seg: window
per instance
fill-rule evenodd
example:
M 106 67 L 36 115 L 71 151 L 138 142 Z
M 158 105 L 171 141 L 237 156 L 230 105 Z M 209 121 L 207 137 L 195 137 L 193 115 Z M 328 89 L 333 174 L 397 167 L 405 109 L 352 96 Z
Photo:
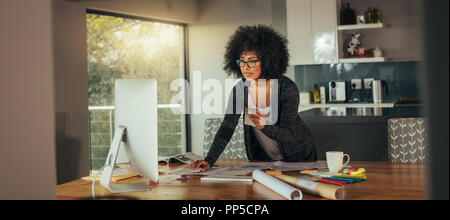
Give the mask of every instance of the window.
M 159 156 L 168 156 L 186 152 L 187 148 L 187 117 L 183 114 L 172 114 L 170 101 L 179 91 L 170 91 L 170 85 L 173 80 L 180 79 L 186 79 L 185 56 L 185 25 L 170 23 L 103 12 L 88 10 L 87 15 L 88 78 L 89 120 L 90 130 L 90 149 L 91 171 L 100 169 L 104 164 L 113 138 L 114 130 L 114 79 L 131 78 L 153 78 L 158 80 L 158 130 Z

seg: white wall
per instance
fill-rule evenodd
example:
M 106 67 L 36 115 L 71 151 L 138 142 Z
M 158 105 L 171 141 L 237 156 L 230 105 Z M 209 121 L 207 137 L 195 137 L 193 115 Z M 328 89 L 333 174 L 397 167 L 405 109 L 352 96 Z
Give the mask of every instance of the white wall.
M 54 139 L 53 65 L 51 0 L 0 0 L 0 27 L 2 31 L 0 35 L 0 118 L 0 199 L 54 199 L 56 182 Z
M 193 71 L 201 71 L 202 75 L 202 81 L 209 79 L 218 79 L 222 84 L 223 89 L 227 76 L 223 69 L 225 46 L 230 37 L 240 25 L 246 25 L 263 24 L 270 25 L 272 22 L 272 11 L 271 0 L 198 0 L 198 22 L 188 26 L 189 56 L 189 66 L 191 86 L 191 95 L 193 88 Z M 191 151 L 202 156 L 204 126 L 204 122 L 206 118 L 223 117 L 223 115 L 191 114 Z M 202 99 L 210 93 L 207 91 L 202 93 Z M 226 105 L 227 100 L 223 99 L 223 106 Z M 197 101 L 199 100 L 191 100 L 191 105 Z
M 91 9 L 102 10 L 106 10 L 106 11 L 144 17 L 184 23 L 195 23 L 197 19 L 197 8 L 196 4 L 197 0 L 102 0 L 98 1 L 90 0 L 66 0 L 74 4 Z
M 86 10 L 82 5 L 72 4 L 59 0 L 54 1 L 53 10 L 54 17 L 53 21 L 54 29 L 53 35 L 54 39 L 55 69 L 55 109 L 56 131 L 56 143 L 57 183 L 59 184 L 89 175 L 90 166 L 89 157 L 89 141 L 88 84 L 87 61 L 86 24 Z

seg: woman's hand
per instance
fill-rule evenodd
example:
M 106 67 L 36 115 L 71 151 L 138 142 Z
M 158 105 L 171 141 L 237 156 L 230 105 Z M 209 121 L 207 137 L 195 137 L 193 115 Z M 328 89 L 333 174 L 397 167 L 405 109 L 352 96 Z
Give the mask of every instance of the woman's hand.
M 257 128 L 261 130 L 262 129 L 263 129 L 266 123 L 266 119 L 265 116 L 258 111 L 256 111 L 256 114 L 254 114 L 250 115 L 250 118 Z
M 191 163 L 190 167 L 190 171 L 196 170 L 201 168 L 201 172 L 205 172 L 209 170 L 211 167 L 209 163 L 207 161 L 203 160 L 198 160 Z

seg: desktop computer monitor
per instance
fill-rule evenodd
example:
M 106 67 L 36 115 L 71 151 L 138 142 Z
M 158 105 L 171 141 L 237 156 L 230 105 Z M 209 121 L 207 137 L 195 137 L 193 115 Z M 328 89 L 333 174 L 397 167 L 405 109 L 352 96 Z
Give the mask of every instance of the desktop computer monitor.
M 117 163 L 128 163 L 131 170 L 139 175 L 149 179 L 154 182 L 158 182 L 158 140 L 157 117 L 157 81 L 153 79 L 116 79 L 115 84 L 115 134 L 103 171 L 100 183 L 111 192 L 116 193 L 134 191 L 148 190 L 148 184 L 122 184 L 110 185 L 113 170 Z

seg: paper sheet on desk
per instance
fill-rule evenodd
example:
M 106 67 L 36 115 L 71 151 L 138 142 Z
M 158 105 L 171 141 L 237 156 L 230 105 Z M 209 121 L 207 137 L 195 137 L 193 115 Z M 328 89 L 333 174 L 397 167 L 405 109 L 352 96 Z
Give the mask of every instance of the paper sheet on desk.
M 274 162 L 248 162 L 240 166 L 234 167 L 214 167 L 206 172 L 194 173 L 190 172 L 189 169 L 184 169 L 171 172 L 171 174 L 182 175 L 203 175 L 226 176 L 232 176 L 247 175 L 251 173 L 255 170 L 262 169 L 262 170 L 267 169 L 277 170 L 284 171 L 303 170 L 316 169 L 324 169 L 328 168 L 326 161 L 308 162 L 288 162 L 276 161 Z
M 212 174 L 216 175 L 216 173 L 217 173 L 224 170 L 229 169 L 229 167 L 212 167 L 211 169 L 205 172 L 201 172 L 197 173 L 190 172 L 190 170 L 189 168 L 178 170 L 172 172 L 168 172 L 171 174 L 182 175 L 212 175 Z
M 193 173 L 191 172 L 187 169 L 178 170 L 173 172 L 171 172 L 171 174 L 182 175 L 195 175 L 214 176 L 218 177 L 222 176 L 224 177 L 231 176 L 244 176 L 253 172 L 255 169 L 251 167 L 247 168 L 235 167 L 214 167 L 212 168 L 206 172 Z
M 326 161 L 308 162 L 290 162 L 277 161 L 273 162 L 249 162 L 240 167 L 243 169 L 254 169 L 252 170 L 261 169 L 268 169 L 284 171 L 304 170 L 315 169 L 324 169 L 328 168 Z

